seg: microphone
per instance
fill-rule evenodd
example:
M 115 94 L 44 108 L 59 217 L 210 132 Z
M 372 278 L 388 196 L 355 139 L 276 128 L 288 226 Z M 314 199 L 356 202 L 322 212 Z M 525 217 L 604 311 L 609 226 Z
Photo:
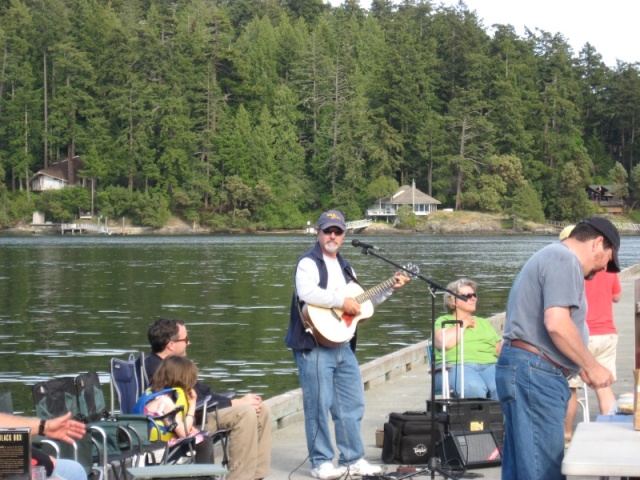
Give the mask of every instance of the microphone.
M 354 247 L 361 247 L 365 249 L 369 249 L 376 250 L 383 252 L 385 251 L 382 248 L 369 244 L 360 241 L 360 240 L 355 239 L 351 242 Z

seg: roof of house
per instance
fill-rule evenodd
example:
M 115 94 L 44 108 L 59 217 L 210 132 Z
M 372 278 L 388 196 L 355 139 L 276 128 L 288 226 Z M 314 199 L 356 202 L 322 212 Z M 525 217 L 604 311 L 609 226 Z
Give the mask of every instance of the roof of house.
M 418 204 L 441 204 L 441 202 L 415 188 L 412 192 L 412 187 L 408 185 L 402 185 L 392 196 L 381 199 L 382 202 L 396 204 L 403 204 L 401 205 L 417 203 Z
M 587 189 L 594 191 L 594 192 L 598 192 L 602 191 L 598 189 L 602 188 L 605 191 L 601 192 L 605 194 L 615 195 L 615 193 L 623 186 L 614 184 L 609 185 L 597 184 L 591 184 L 593 185 L 588 185 Z
M 65 159 L 56 164 L 40 170 L 34 174 L 34 178 L 37 176 L 46 176 L 54 178 L 60 180 L 64 181 L 69 182 L 68 167 L 68 159 Z M 82 160 L 80 156 L 75 156 L 72 160 L 74 172 L 78 172 L 79 170 L 83 168 L 83 164 Z

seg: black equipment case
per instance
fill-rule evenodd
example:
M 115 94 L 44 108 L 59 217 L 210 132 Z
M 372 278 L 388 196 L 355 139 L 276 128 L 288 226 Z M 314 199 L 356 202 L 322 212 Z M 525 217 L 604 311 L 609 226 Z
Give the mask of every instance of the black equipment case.
M 390 413 L 389 421 L 384 424 L 384 433 L 381 459 L 386 463 L 415 464 L 427 464 L 433 452 L 430 452 L 432 435 L 439 435 L 437 429 L 432 427 L 430 413 L 422 412 L 407 412 L 403 413 Z

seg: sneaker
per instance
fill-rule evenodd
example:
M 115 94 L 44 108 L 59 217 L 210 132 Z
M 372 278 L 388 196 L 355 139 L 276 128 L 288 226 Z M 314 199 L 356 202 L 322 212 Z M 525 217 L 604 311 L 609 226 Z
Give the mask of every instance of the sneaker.
M 337 479 L 344 475 L 347 469 L 346 467 L 336 467 L 330 462 L 325 462 L 317 467 L 311 470 L 311 477 L 319 479 L 328 480 Z
M 379 465 L 375 465 L 371 464 L 364 459 L 360 459 L 355 463 L 347 467 L 349 474 L 353 476 L 360 477 L 370 475 L 377 475 L 382 473 L 382 469 Z

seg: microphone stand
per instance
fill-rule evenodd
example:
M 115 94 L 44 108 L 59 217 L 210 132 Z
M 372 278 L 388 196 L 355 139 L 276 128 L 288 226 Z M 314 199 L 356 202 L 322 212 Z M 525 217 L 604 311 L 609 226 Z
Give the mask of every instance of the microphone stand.
M 436 423 L 435 404 L 435 300 L 437 291 L 442 291 L 450 294 L 460 300 L 467 301 L 466 297 L 449 290 L 430 279 L 424 276 L 394 262 L 372 251 L 372 246 L 359 245 L 362 247 L 362 254 L 367 255 L 372 255 L 392 265 L 398 269 L 407 272 L 410 276 L 418 278 L 426 282 L 431 296 L 431 346 L 432 344 L 430 362 L 431 368 L 430 417 L 432 428 L 431 443 L 429 451 L 431 454 L 429 461 L 428 468 L 431 473 L 431 478 L 434 479 L 436 472 L 446 478 L 458 478 L 441 468 L 438 463 L 439 460 L 435 454 L 436 442 L 435 427 Z M 400 478 L 409 478 L 424 472 L 418 471 L 408 476 Z

